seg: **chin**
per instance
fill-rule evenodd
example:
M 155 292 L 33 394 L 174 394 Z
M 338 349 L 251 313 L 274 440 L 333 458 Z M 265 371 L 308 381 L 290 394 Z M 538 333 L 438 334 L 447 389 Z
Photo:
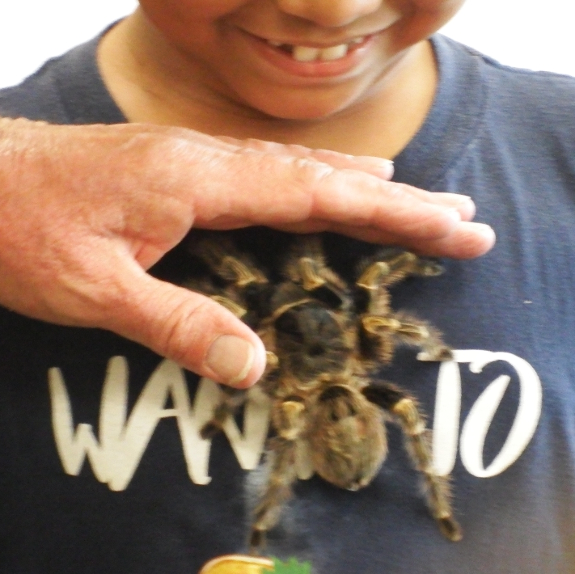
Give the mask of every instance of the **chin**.
M 354 99 L 350 98 L 343 101 L 326 100 L 303 95 L 296 98 L 284 99 L 271 97 L 264 99 L 253 100 L 246 103 L 250 107 L 269 117 L 285 120 L 320 120 L 331 116 L 347 108 L 353 104 Z

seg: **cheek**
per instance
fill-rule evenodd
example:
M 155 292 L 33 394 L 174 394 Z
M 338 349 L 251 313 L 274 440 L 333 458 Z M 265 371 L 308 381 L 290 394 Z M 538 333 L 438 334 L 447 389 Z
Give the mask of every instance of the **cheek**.
M 139 0 L 140 9 L 151 23 L 168 39 L 179 44 L 195 43 L 200 42 L 205 38 L 209 38 L 217 29 L 219 22 L 233 14 L 247 2 L 247 0 Z
M 414 5 L 417 11 L 426 16 L 430 22 L 434 22 L 435 29 L 437 30 L 451 19 L 459 10 L 465 2 L 465 0 L 415 0 Z
M 456 11 L 464 4 L 465 0 L 412 0 L 411 4 L 419 9 L 425 10 L 431 12 L 450 12 Z
M 406 48 L 422 40 L 426 39 L 446 24 L 459 10 L 465 2 L 465 0 L 397 0 L 396 4 L 404 15 L 402 22 L 396 29 L 396 46 Z

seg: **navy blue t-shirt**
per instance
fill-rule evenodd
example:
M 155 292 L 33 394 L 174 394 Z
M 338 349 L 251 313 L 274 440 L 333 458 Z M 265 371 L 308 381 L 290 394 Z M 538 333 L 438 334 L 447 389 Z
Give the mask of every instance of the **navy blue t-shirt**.
M 477 206 L 477 219 L 493 225 L 498 237 L 496 248 L 474 261 L 444 261 L 446 272 L 438 278 L 408 280 L 393 291 L 393 306 L 408 309 L 440 328 L 455 351 L 455 360 L 442 364 L 417 362 L 414 349 L 403 349 L 382 376 L 403 386 L 419 399 L 434 431 L 434 464 L 440 474 L 452 473 L 453 504 L 465 536 L 459 544 L 445 541 L 427 511 L 398 430 L 390 427 L 390 456 L 370 486 L 357 492 L 343 491 L 315 477 L 299 482 L 277 528 L 270 533 L 268 551 L 273 555 L 311 560 L 316 574 L 374 574 L 473 573 L 572 574 L 575 570 L 575 268 L 575 79 L 508 68 L 439 35 L 433 39 L 441 77 L 433 107 L 420 131 L 395 160 L 395 179 L 426 189 L 470 194 Z M 210 443 L 198 434 L 218 397 L 218 388 L 134 343 L 105 331 L 55 326 L 0 309 L 0 571 L 8 573 L 87 573 L 190 574 L 215 555 L 245 551 L 251 513 L 264 478 L 259 464 L 267 432 L 268 404 L 254 391 L 241 417 Z M 0 91 L 0 114 L 68 124 L 125 122 L 97 72 L 94 40 L 49 63 L 18 87 Z M 278 232 L 257 228 L 232 232 L 238 246 L 253 251 L 262 264 L 272 264 L 289 238 Z M 339 236 L 325 235 L 330 265 L 346 277 L 371 246 Z M 177 247 L 153 272 L 174 281 L 189 272 L 187 255 Z

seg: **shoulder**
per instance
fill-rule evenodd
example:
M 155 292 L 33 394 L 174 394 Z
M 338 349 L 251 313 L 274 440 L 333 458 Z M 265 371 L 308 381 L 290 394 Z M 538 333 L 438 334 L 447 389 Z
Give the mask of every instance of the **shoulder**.
M 440 64 L 448 67 L 450 77 L 462 85 L 468 79 L 468 88 L 479 91 L 477 113 L 479 134 L 487 134 L 496 141 L 509 143 L 517 152 L 537 148 L 538 152 L 561 153 L 567 157 L 575 150 L 575 78 L 551 72 L 523 69 L 505 65 L 473 49 L 440 35 L 434 41 Z M 451 101 L 454 108 L 461 109 L 461 101 Z M 573 159 L 568 161 L 574 170 Z
M 24 117 L 34 120 L 43 120 L 53 123 L 70 124 L 117 123 L 125 122 L 125 118 L 111 97 L 100 75 L 98 67 L 96 53 L 101 35 L 74 48 L 61 56 L 49 60 L 36 72 L 19 85 L 0 91 L 0 116 L 11 117 Z
M 54 72 L 58 65 L 59 58 L 47 62 L 36 72 L 18 85 L 0 90 L 0 116 L 9 117 L 24 117 L 35 120 L 44 120 L 56 123 L 66 123 L 66 115 L 59 95 Z
M 456 62 L 466 60 L 476 67 L 489 91 L 492 99 L 490 103 L 508 106 L 525 111 L 536 110 L 542 113 L 549 112 L 555 116 L 564 108 L 571 110 L 575 109 L 575 77 L 551 72 L 530 70 L 506 65 L 474 49 L 442 36 L 436 40 L 439 50 L 446 52 L 451 52 L 451 60 Z

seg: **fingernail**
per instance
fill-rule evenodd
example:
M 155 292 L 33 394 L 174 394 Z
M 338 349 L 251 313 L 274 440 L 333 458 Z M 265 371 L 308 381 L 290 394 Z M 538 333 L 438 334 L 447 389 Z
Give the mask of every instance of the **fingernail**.
M 450 208 L 445 211 L 445 212 L 454 222 L 458 223 L 462 221 L 462 217 L 460 212 L 459 209 L 455 208 Z
M 206 356 L 206 364 L 215 374 L 218 381 L 232 386 L 236 385 L 245 379 L 252 367 L 254 362 L 255 352 L 254 348 L 250 343 L 243 339 L 232 335 L 222 335 L 214 341 L 210 347 Z
M 379 172 L 378 176 L 384 179 L 391 179 L 394 173 L 394 162 L 391 160 L 369 156 L 358 156 L 357 159 L 361 161 L 363 165 L 370 166 L 372 170 Z
M 385 160 L 386 163 L 382 164 L 382 178 L 389 180 L 393 177 L 395 170 L 394 166 L 394 162 L 390 160 Z
M 494 229 L 490 225 L 481 223 L 477 223 L 476 225 L 481 233 L 485 239 L 494 244 L 496 240 L 496 234 Z
M 475 215 L 476 211 L 476 207 L 471 197 L 467 196 L 457 196 L 460 198 L 459 205 L 458 209 L 462 219 L 466 221 L 472 220 Z

